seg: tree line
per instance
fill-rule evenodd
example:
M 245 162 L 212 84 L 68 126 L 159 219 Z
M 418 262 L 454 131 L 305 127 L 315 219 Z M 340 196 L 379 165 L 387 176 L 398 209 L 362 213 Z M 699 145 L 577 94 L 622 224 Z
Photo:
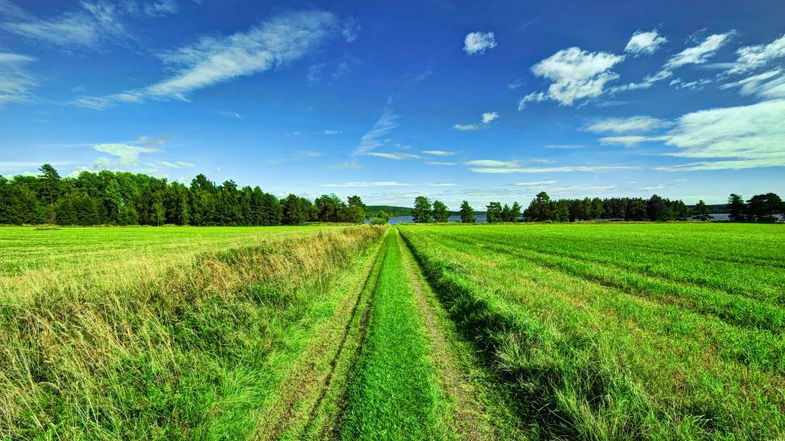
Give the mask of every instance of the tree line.
M 539 192 L 524 211 L 517 201 L 511 205 L 492 202 L 486 206 L 486 217 L 488 223 L 525 221 L 530 222 L 571 222 L 603 219 L 610 220 L 641 221 L 684 221 L 690 219 L 704 221 L 711 220 L 711 209 L 702 199 L 693 207 L 689 207 L 680 200 L 671 200 L 654 194 L 649 198 L 593 198 L 552 200 L 546 192 Z M 785 212 L 785 204 L 774 192 L 752 196 L 746 203 L 740 195 L 731 194 L 728 203 L 729 220 L 735 222 L 776 222 Z M 424 196 L 417 196 L 412 211 L 413 221 L 418 223 L 439 222 L 446 222 L 449 215 L 447 207 L 440 201 L 436 200 L 432 202 Z M 475 212 L 467 201 L 463 201 L 458 212 L 462 223 L 474 223 L 476 219 Z
M 73 177 L 62 178 L 54 167 L 46 163 L 39 170 L 41 174 L 33 176 L 15 176 L 9 179 L 0 176 L 0 224 L 24 224 L 95 225 L 103 224 L 120 225 L 296 225 L 311 221 L 362 223 L 366 217 L 364 204 L 359 196 L 350 196 L 346 202 L 334 195 L 323 195 L 312 201 L 293 194 L 281 199 L 256 187 L 238 187 L 234 181 L 229 180 L 217 185 L 200 173 L 188 185 L 142 174 L 103 170 L 97 173 L 84 171 Z

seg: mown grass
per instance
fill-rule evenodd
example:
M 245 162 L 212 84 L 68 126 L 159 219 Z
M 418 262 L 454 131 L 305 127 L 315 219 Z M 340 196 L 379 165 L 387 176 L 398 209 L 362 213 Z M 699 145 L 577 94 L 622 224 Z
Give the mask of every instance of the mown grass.
M 499 373 L 507 388 L 517 397 L 517 412 L 532 439 L 568 438 L 606 440 L 629 439 L 778 439 L 785 434 L 785 369 L 781 321 L 782 305 L 777 294 L 785 288 L 780 271 L 785 262 L 781 247 L 784 230 L 779 226 L 729 225 L 630 225 L 444 226 L 401 226 L 403 234 L 462 333 L 475 339 L 489 367 Z
M 348 400 L 341 419 L 340 438 L 346 440 L 395 440 L 399 439 L 422 440 L 434 440 L 455 439 L 454 433 L 446 425 L 450 404 L 439 384 L 435 367 L 430 357 L 432 350 L 418 313 L 413 292 L 403 263 L 396 230 L 387 237 L 384 258 L 373 298 L 368 333 L 357 363 L 356 372 L 348 393 Z
M 304 229 L 286 231 L 302 233 L 266 240 L 252 237 L 227 239 L 245 244 L 237 248 L 224 248 L 228 242 L 205 240 L 200 253 L 184 250 L 185 256 L 150 250 L 160 268 L 140 274 L 135 283 L 118 275 L 117 282 L 79 284 L 78 275 L 89 271 L 90 261 L 82 259 L 60 263 L 57 278 L 77 277 L 66 287 L 34 283 L 30 292 L 1 294 L 0 303 L 0 439 L 247 439 L 258 424 L 258 414 L 275 390 L 291 362 L 304 347 L 317 323 L 330 319 L 336 304 L 354 280 L 351 275 L 361 259 L 367 259 L 369 246 L 378 240 L 383 228 L 357 227 L 326 231 Z M 122 270 L 123 248 L 113 253 L 110 267 Z M 150 230 L 153 236 L 168 229 Z M 53 235 L 68 230 L 42 232 Z

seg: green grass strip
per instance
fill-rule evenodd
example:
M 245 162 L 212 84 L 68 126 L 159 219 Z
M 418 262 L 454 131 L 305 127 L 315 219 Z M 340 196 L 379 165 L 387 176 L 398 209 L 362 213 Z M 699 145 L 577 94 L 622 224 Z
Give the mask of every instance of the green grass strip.
M 349 391 L 342 421 L 341 438 L 347 440 L 453 439 L 444 423 L 450 419 L 445 417 L 449 409 L 448 401 L 440 389 L 435 368 L 430 358 L 431 351 L 403 263 L 397 230 L 389 234 L 385 246 L 385 258 L 374 296 L 367 339 L 360 356 L 355 377 Z

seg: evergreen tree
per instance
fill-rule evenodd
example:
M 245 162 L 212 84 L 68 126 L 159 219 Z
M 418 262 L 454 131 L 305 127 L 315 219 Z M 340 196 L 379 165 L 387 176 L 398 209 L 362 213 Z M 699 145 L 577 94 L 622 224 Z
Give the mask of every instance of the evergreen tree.
M 500 202 L 490 202 L 486 209 L 486 219 L 488 223 L 496 223 L 502 221 L 502 207 Z
M 729 219 L 733 222 L 744 222 L 747 218 L 747 208 L 745 203 L 741 196 L 737 194 L 730 194 L 728 201 Z
M 460 218 L 462 223 L 475 223 L 475 217 L 473 208 L 469 205 L 468 201 L 464 200 L 460 207 Z
M 693 219 L 701 221 L 711 221 L 711 211 L 709 207 L 705 203 L 703 200 L 700 200 L 695 207 L 693 211 Z

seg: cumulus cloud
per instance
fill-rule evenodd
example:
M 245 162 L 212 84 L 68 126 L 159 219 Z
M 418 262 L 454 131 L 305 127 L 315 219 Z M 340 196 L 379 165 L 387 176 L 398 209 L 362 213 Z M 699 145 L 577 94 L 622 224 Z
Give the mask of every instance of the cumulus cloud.
M 737 59 L 727 72 L 735 74 L 748 72 L 764 66 L 776 59 L 785 57 L 785 34 L 769 44 L 761 45 L 746 46 L 737 50 Z
M 482 114 L 482 124 L 486 125 L 490 124 L 497 119 L 498 119 L 499 116 L 497 112 L 486 112 Z
M 481 122 L 478 124 L 454 124 L 453 127 L 455 130 L 462 131 L 472 131 L 477 130 L 488 127 L 495 121 L 499 118 L 499 114 L 496 112 L 484 112 L 481 116 Z
M 117 158 L 117 164 L 124 166 L 135 165 L 139 163 L 139 155 L 142 153 L 153 153 L 162 151 L 156 148 L 128 144 L 126 143 L 108 143 L 106 144 L 97 144 L 93 145 L 93 149 L 96 151 L 109 154 Z
M 489 49 L 496 47 L 497 43 L 493 32 L 471 32 L 465 36 L 463 50 L 469 55 L 483 54 Z
M 625 52 L 637 55 L 642 54 L 652 54 L 658 50 L 660 46 L 668 41 L 665 37 L 659 35 L 658 30 L 653 30 L 648 32 L 638 31 L 635 32 L 628 42 L 624 50 Z
M 0 52 L 0 106 L 6 103 L 18 101 L 23 101 L 29 98 L 29 94 L 30 90 L 36 83 L 33 77 L 26 69 L 29 64 L 35 61 L 35 58 L 18 54 Z
M 172 99 L 187 100 L 187 95 L 196 90 L 277 68 L 302 58 L 340 30 L 339 19 L 329 12 L 309 11 L 282 13 L 247 31 L 224 37 L 203 37 L 197 43 L 158 55 L 166 66 L 175 72 L 172 76 L 149 86 L 103 97 L 84 97 L 77 100 L 76 104 L 86 107 L 99 109 L 118 102 L 136 103 L 151 99 Z
M 626 133 L 634 131 L 643 132 L 665 127 L 670 126 L 669 122 L 659 119 L 647 116 L 635 116 L 624 118 L 609 118 L 596 121 L 590 124 L 583 129 L 585 130 L 597 133 L 604 133 L 608 132 L 617 133 Z
M 611 70 L 616 65 L 624 60 L 624 56 L 603 52 L 588 52 L 576 47 L 560 50 L 560 51 L 534 65 L 531 70 L 535 75 L 551 81 L 547 91 L 533 92 L 519 100 L 519 109 L 523 109 L 527 103 L 551 100 L 567 106 L 573 105 L 577 100 L 600 96 L 604 92 L 606 84 L 617 79 L 619 75 Z

